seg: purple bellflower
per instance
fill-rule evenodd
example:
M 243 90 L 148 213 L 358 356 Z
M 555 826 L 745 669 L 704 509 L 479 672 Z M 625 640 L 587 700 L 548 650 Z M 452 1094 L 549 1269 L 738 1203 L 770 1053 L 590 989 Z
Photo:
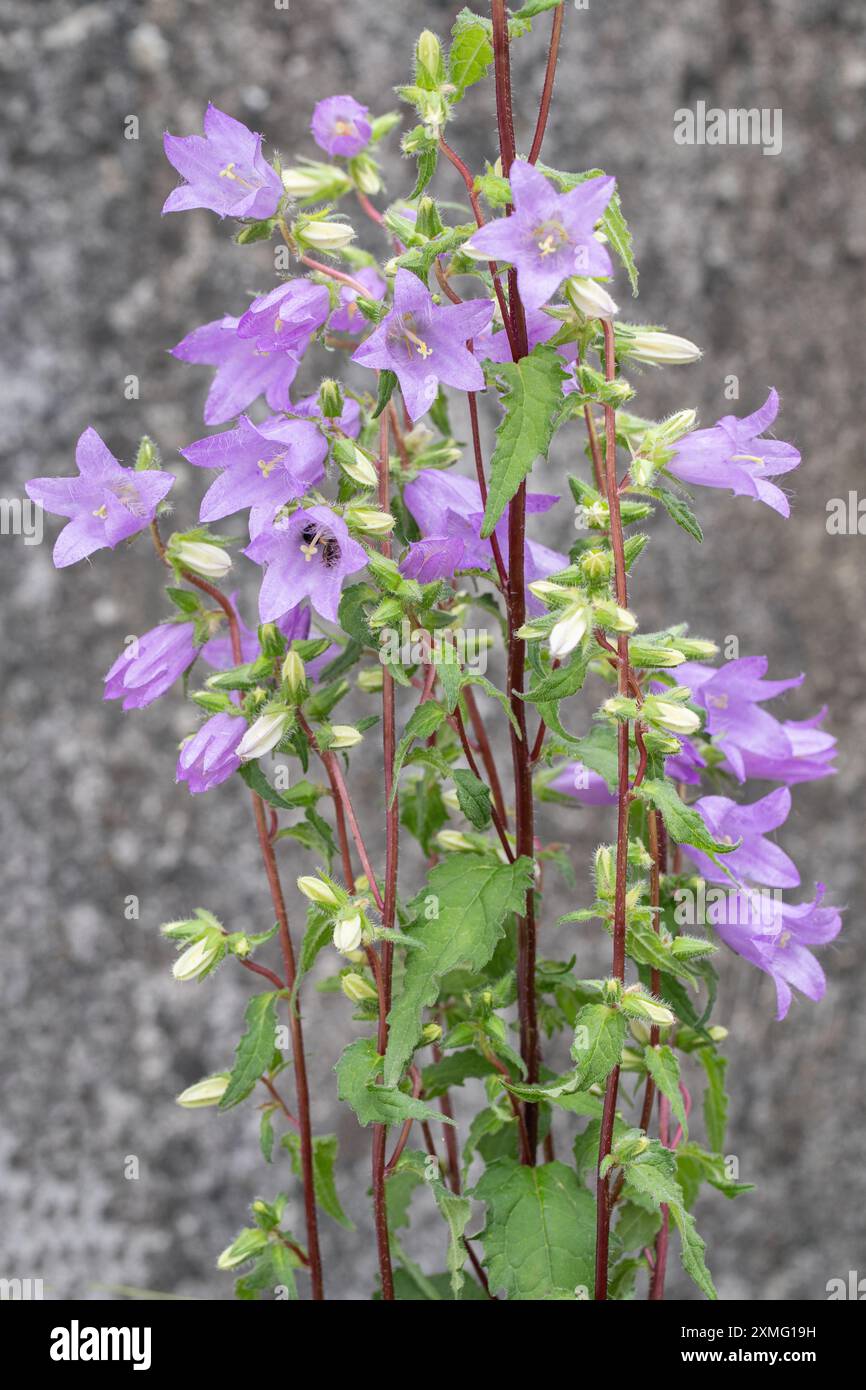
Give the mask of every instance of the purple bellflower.
M 797 887 L 800 882 L 799 872 L 790 857 L 773 842 L 766 838 L 766 834 L 784 823 L 791 809 L 791 793 L 786 787 L 779 787 L 751 805 L 741 805 L 724 796 L 708 796 L 698 799 L 693 807 L 701 816 L 713 836 L 719 841 L 732 844 L 742 841 L 735 850 L 723 856 L 724 865 L 738 881 L 773 888 Z M 711 883 L 729 883 L 728 875 L 704 853 L 684 844 L 685 853 L 695 862 L 700 874 Z
M 289 409 L 289 390 L 300 364 L 300 354 L 289 351 L 261 351 L 253 340 L 241 338 L 238 334 L 239 318 L 226 316 L 193 330 L 171 350 L 173 356 L 185 362 L 215 366 L 217 370 L 206 401 L 203 418 L 207 425 L 223 424 L 233 419 L 262 394 L 273 411 Z
M 494 561 L 490 541 L 479 538 L 484 510 L 478 482 L 454 472 L 431 469 L 422 471 L 404 490 L 405 501 L 424 538 L 411 544 L 400 565 L 404 575 L 424 583 L 435 579 L 452 577 L 455 570 L 473 568 L 488 569 Z M 525 577 L 527 584 L 563 568 L 568 564 L 567 556 L 529 539 L 526 544 Z M 555 495 L 527 494 L 528 514 L 547 512 L 559 499 Z M 507 563 L 508 549 L 507 518 L 503 518 L 495 529 Z M 531 594 L 527 594 L 527 608 L 533 613 L 543 611 L 542 606 Z
M 268 293 L 256 297 L 238 321 L 237 332 L 239 338 L 252 340 L 260 351 L 290 351 L 300 356 L 305 352 L 314 334 L 325 322 L 330 311 L 330 295 L 325 287 L 303 279 L 284 281 Z
M 323 99 L 316 104 L 311 123 L 311 131 L 316 142 L 330 156 L 352 157 L 361 152 L 369 142 L 372 130 L 369 118 L 369 109 L 359 103 L 350 95 L 343 94 Z
M 471 248 L 489 259 L 509 262 L 516 267 L 520 295 L 527 310 L 538 309 L 550 300 L 563 281 L 571 276 L 608 276 L 612 274 L 612 265 L 607 251 L 594 236 L 594 228 L 614 193 L 615 179 L 606 176 L 588 179 L 570 192 L 561 195 L 541 172 L 525 161 L 514 160 L 510 175 L 514 209 L 512 215 L 496 219 L 474 233 L 471 239 Z
M 262 136 L 251 132 L 244 124 L 209 104 L 204 117 L 204 136 L 177 137 L 166 133 L 164 139 L 165 156 L 186 181 L 170 193 L 162 209 L 163 213 L 206 207 L 224 217 L 263 219 L 271 216 L 277 209 L 283 194 L 282 180 L 262 154 Z
M 161 624 L 127 646 L 106 674 L 104 700 L 121 699 L 124 711 L 143 708 L 158 699 L 191 665 L 197 653 L 194 638 L 195 626 L 192 622 Z
M 465 343 L 487 328 L 492 318 L 493 305 L 491 300 L 476 300 L 457 305 L 435 306 L 430 292 L 412 272 L 401 268 L 395 277 L 394 308 L 354 353 L 352 360 L 367 367 L 391 370 L 396 374 L 410 416 L 414 422 L 427 411 L 435 399 L 440 382 L 466 392 L 484 390 L 485 383 L 482 370 Z
M 351 287 L 343 285 L 340 289 L 340 305 L 332 314 L 328 324 L 329 330 L 335 333 L 356 334 L 362 332 L 368 323 L 356 305 L 359 292 Z M 386 291 L 386 283 L 373 267 L 362 267 L 353 271 L 352 278 L 365 287 L 371 300 L 382 300 Z
M 673 457 L 666 466 L 669 473 L 686 484 L 728 489 L 736 496 L 749 496 L 765 503 L 784 517 L 790 516 L 790 504 L 784 492 L 768 479 L 795 469 L 801 461 L 800 453 L 791 445 L 780 440 L 759 438 L 776 420 L 780 400 L 775 389 L 771 389 L 766 402 L 758 411 L 742 419 L 732 415 L 723 417 L 712 428 L 693 431 L 680 439 L 674 447 Z
M 732 660 L 718 668 L 691 661 L 678 668 L 678 679 L 692 690 L 692 700 L 706 710 L 706 730 L 726 756 L 726 768 L 742 783 L 748 777 L 759 777 L 791 783 L 833 774 L 829 763 L 836 740 L 817 728 L 824 712 L 811 721 L 782 723 L 759 705 L 803 683 L 804 675 L 778 681 L 764 680 L 769 662 L 765 656 L 754 656 Z
M 260 617 L 262 622 L 274 621 L 308 597 L 316 611 L 327 620 L 337 621 L 341 589 L 345 578 L 365 566 L 367 558 L 364 547 L 351 538 L 345 522 L 325 505 L 319 505 L 306 509 L 299 509 L 287 517 L 279 517 L 256 535 L 244 552 L 249 558 L 266 567 L 259 598 Z
M 182 746 L 177 762 L 176 783 L 186 781 L 191 794 L 201 794 L 227 780 L 242 764 L 235 751 L 248 728 L 246 718 L 222 712 L 212 715 Z
M 158 503 L 166 496 L 175 480 L 173 475 L 157 470 L 138 471 L 122 467 L 93 428 L 88 428 L 79 438 L 76 448 L 77 477 L 33 479 L 26 484 L 27 495 L 47 511 L 68 518 L 68 523 L 61 531 L 54 546 L 53 561 L 56 568 L 63 568 L 105 547 L 113 549 L 122 541 L 142 531 L 154 518 Z
M 813 902 L 791 905 L 762 895 L 759 900 L 747 893 L 725 895 L 721 900 L 708 905 L 707 917 L 722 940 L 738 954 L 773 978 L 777 995 L 777 1020 L 785 1019 L 792 1000 L 792 986 L 815 1003 L 823 998 L 826 988 L 826 979 L 822 968 L 808 947 L 828 943 L 837 937 L 841 928 L 841 915 L 837 909 L 821 905 L 825 890 L 823 884 L 818 884 Z
M 679 753 L 668 756 L 665 761 L 665 768 L 667 775 L 677 781 L 690 785 L 698 785 L 701 780 L 701 772 L 707 765 L 694 743 L 687 737 L 683 735 L 678 735 L 680 746 Z
M 200 520 L 208 523 L 249 507 L 253 509 L 250 520 L 251 535 L 256 533 L 285 502 L 300 497 L 323 477 L 328 446 L 323 434 L 313 421 L 274 416 L 256 426 L 243 414 L 236 428 L 195 441 L 180 453 L 195 466 L 223 470 L 207 491 L 201 503 Z

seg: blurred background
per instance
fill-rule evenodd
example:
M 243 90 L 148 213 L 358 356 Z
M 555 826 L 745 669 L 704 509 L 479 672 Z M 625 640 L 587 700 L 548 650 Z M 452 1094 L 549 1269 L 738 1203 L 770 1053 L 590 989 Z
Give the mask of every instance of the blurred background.
M 807 718 L 826 702 L 840 751 L 838 777 L 799 787 L 781 840 L 800 867 L 805 891 L 819 878 L 846 911 L 842 936 L 820 955 L 830 981 L 824 1004 L 796 1003 L 785 1023 L 775 1023 L 772 982 L 725 952 L 716 1017 L 729 1028 L 730 1151 L 757 1192 L 732 1204 L 711 1191 L 696 1212 L 722 1298 L 823 1300 L 828 1279 L 866 1268 L 862 1062 L 866 1033 L 862 908 L 864 737 L 863 537 L 827 534 L 827 503 L 863 486 L 862 404 L 866 186 L 863 164 L 866 28 L 860 0 L 591 1 L 584 9 L 567 4 L 562 55 L 544 157 L 553 166 L 615 173 L 634 236 L 642 293 L 633 306 L 621 271 L 614 290 L 625 314 L 694 338 L 706 354 L 698 366 L 638 376 L 640 414 L 694 405 L 704 422 L 755 409 L 774 385 L 783 397 L 777 433 L 801 448 L 804 466 L 788 478 L 792 519 L 724 493 L 700 495 L 701 549 L 659 517 L 633 594 L 643 630 L 684 619 L 703 637 L 738 637 L 741 654 L 767 653 L 772 677 L 808 672 L 804 686 L 771 708 L 781 717 Z M 231 1281 L 213 1266 L 258 1194 L 271 1198 L 290 1177 L 261 1163 L 252 1110 L 184 1113 L 172 1103 L 179 1089 L 228 1063 L 250 986 L 243 972 L 225 968 L 202 988 L 176 986 L 159 923 L 207 905 L 233 929 L 271 924 L 244 793 L 238 784 L 195 800 L 173 783 L 177 742 L 191 726 L 178 692 L 131 715 L 101 701 L 102 678 L 128 634 L 146 630 L 163 616 L 159 576 L 145 542 L 55 574 L 50 557 L 59 521 L 48 517 L 42 546 L 0 536 L 3 593 L 0 908 L 4 923 L 0 1023 L 0 1276 L 44 1278 L 47 1297 L 117 1298 L 129 1287 L 210 1300 L 231 1297 Z M 161 153 L 162 132 L 197 133 L 208 99 L 266 135 L 271 152 L 315 155 L 307 125 L 316 99 L 349 91 L 377 113 L 392 108 L 419 29 L 447 33 L 458 5 L 437 0 L 274 5 L 273 0 L 120 0 L 0 2 L 3 113 L 0 170 L 3 496 L 21 498 L 27 477 L 72 472 L 75 439 L 91 423 L 126 464 L 146 430 L 178 473 L 178 525 L 193 525 L 202 488 L 175 451 L 199 436 L 209 370 L 177 364 L 166 351 L 194 326 L 241 307 L 274 280 L 269 247 L 234 248 L 230 225 L 203 211 L 160 219 L 160 206 L 177 179 Z M 359 1230 L 351 1236 L 323 1220 L 330 1297 L 368 1299 L 375 1278 L 368 1204 L 369 1135 L 336 1106 L 332 1064 L 356 1030 L 344 1000 L 305 991 L 316 1128 L 340 1134 L 339 1191 Z M 551 927 L 558 913 L 588 902 L 587 857 L 612 831 L 609 811 L 546 809 L 543 834 L 570 845 L 578 892 L 549 875 L 542 953 L 580 952 L 581 974 L 600 973 L 608 949 Z M 673 113 L 702 99 L 710 106 L 783 109 L 783 150 L 676 145 Z M 550 16 L 514 50 L 518 144 L 528 147 L 542 81 Z M 449 136 L 473 169 L 495 156 L 490 85 L 469 95 Z M 371 739 L 352 764 L 353 786 L 374 846 L 382 759 Z M 444 1231 L 419 1199 L 410 1250 L 428 1271 L 444 1268 Z M 563 432 L 540 485 L 559 488 L 580 447 Z M 543 540 L 566 549 L 573 534 L 568 506 L 546 522 Z M 411 187 L 393 137 L 389 196 Z M 400 886 L 407 897 L 420 883 L 420 865 L 406 854 Z M 672 1260 L 669 1296 L 697 1297 Z M 297 382 L 304 393 L 330 364 L 320 356 Z M 297 851 L 282 847 L 285 881 L 301 870 Z M 446 170 L 436 191 L 457 200 L 462 192 Z M 724 399 L 729 376 L 739 378 L 739 401 Z M 130 894 L 140 899 L 139 920 L 124 917 Z M 123 138 L 128 116 L 138 117 L 139 139 Z M 127 377 L 139 378 L 140 399 L 125 398 Z

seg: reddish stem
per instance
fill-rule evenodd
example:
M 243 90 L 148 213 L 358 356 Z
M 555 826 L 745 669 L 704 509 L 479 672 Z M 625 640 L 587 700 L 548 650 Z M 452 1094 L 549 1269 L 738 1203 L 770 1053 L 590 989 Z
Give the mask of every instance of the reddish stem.
M 544 83 L 537 122 L 528 162 L 534 165 L 538 160 L 545 133 L 551 105 L 559 47 L 564 17 L 564 0 L 562 0 L 554 15 Z

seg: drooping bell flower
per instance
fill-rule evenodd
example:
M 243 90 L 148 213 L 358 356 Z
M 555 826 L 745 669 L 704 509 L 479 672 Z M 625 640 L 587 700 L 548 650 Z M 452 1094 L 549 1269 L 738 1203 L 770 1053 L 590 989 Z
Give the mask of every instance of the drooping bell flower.
M 162 209 L 163 214 L 196 208 L 208 208 L 223 217 L 266 219 L 276 211 L 283 193 L 280 177 L 262 155 L 262 136 L 252 132 L 241 122 L 209 104 L 203 119 L 204 136 L 178 137 L 165 133 L 164 150 L 169 161 L 186 181 L 170 193 Z
M 342 94 L 320 100 L 315 106 L 311 124 L 311 131 L 316 142 L 330 156 L 353 157 L 362 151 L 369 142 L 372 131 L 369 115 L 369 109 L 358 102 L 350 95 Z
M 693 807 L 701 816 L 714 838 L 723 843 L 734 844 L 741 840 L 738 848 L 724 855 L 724 869 L 715 864 L 706 854 L 688 845 L 683 846 L 684 851 L 693 861 L 704 878 L 713 883 L 730 883 L 726 868 L 741 883 L 772 888 L 797 887 L 800 882 L 799 872 L 787 854 L 766 836 L 785 822 L 791 809 L 791 793 L 786 787 L 780 787 L 751 805 L 741 805 L 724 796 L 708 796 L 698 799 Z
M 319 505 L 306 509 L 299 509 L 287 517 L 279 516 L 258 533 L 243 553 L 266 568 L 259 599 L 261 622 L 274 621 L 307 597 L 320 616 L 332 621 L 337 621 L 341 591 L 345 578 L 365 566 L 367 559 L 365 548 L 350 537 L 345 521 L 326 506 Z
M 242 764 L 236 750 L 247 730 L 247 720 L 241 716 L 222 712 L 211 716 L 182 747 L 177 761 L 176 782 L 186 782 L 192 794 L 201 794 L 227 780 Z
M 124 710 L 144 708 L 162 695 L 189 668 L 196 656 L 194 637 L 195 626 L 192 622 L 162 624 L 130 642 L 106 674 L 104 700 L 120 699 Z
M 801 461 L 800 453 L 790 444 L 778 440 L 759 437 L 775 422 L 779 407 L 779 396 L 772 388 L 763 407 L 741 420 L 733 415 L 723 417 L 712 428 L 693 431 L 681 438 L 674 447 L 673 457 L 666 465 L 667 471 L 686 484 L 729 490 L 736 496 L 748 496 L 765 503 L 785 518 L 791 514 L 787 495 L 769 479 L 795 469 Z
M 261 351 L 252 339 L 238 337 L 239 318 L 228 315 L 194 329 L 171 350 L 173 356 L 182 361 L 213 366 L 217 369 L 210 388 L 203 414 L 204 422 L 209 425 L 223 424 L 235 418 L 262 394 L 273 412 L 289 410 L 289 389 L 300 366 L 300 354 L 285 350 Z

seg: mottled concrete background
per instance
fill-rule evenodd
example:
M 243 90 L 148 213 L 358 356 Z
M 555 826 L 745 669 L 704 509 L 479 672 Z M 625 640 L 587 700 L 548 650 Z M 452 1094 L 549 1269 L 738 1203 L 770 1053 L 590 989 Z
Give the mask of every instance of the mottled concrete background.
M 731 1151 L 758 1192 L 734 1205 L 710 1194 L 698 1211 L 722 1298 L 821 1300 L 828 1278 L 866 1267 L 863 1166 L 864 944 L 862 920 L 864 681 L 863 538 L 827 535 L 826 502 L 862 485 L 866 49 L 860 0 L 592 0 L 586 11 L 569 10 L 547 160 L 567 168 L 599 166 L 617 175 L 643 275 L 638 315 L 699 340 L 706 352 L 699 367 L 640 378 L 643 414 L 694 403 L 707 423 L 726 411 L 724 378 L 738 374 L 744 414 L 775 384 L 784 399 L 779 431 L 803 450 L 788 524 L 763 507 L 717 494 L 699 499 L 708 539 L 700 551 L 661 519 L 634 591 L 644 628 L 686 617 L 700 634 L 739 637 L 742 653 L 769 652 L 772 674 L 810 673 L 784 712 L 801 718 L 828 701 L 842 749 L 838 779 L 799 788 L 784 841 L 809 883 L 819 877 L 848 909 L 842 938 L 822 956 L 831 983 L 823 1007 L 799 1003 L 782 1026 L 772 1022 L 772 984 L 734 957 L 724 957 L 718 1016 L 731 1028 Z M 54 520 L 40 548 L 3 536 L 2 861 L 2 1118 L 0 1132 L 0 1276 L 43 1277 L 52 1296 L 109 1298 L 126 1285 L 196 1298 L 229 1297 L 213 1259 L 243 1221 L 248 1199 L 276 1192 L 281 1176 L 261 1166 L 252 1114 L 181 1113 L 171 1102 L 180 1087 L 227 1062 L 250 982 L 228 968 L 202 988 L 175 986 L 157 924 L 203 903 L 234 927 L 269 924 L 245 800 L 237 789 L 195 800 L 173 785 L 174 745 L 190 724 L 178 698 L 129 716 L 101 703 L 101 678 L 127 635 L 160 618 L 157 577 L 145 543 L 56 575 L 49 562 Z M 91 422 L 127 462 L 144 429 L 160 440 L 170 467 L 178 447 L 198 436 L 207 372 L 175 363 L 164 351 L 193 326 L 239 306 L 271 280 L 268 248 L 233 249 L 229 229 L 205 211 L 161 221 L 158 209 L 175 179 L 160 153 L 162 130 L 197 131 L 208 98 L 264 132 L 282 153 L 313 152 L 305 130 L 315 98 L 349 89 L 378 111 L 391 107 L 390 88 L 406 76 L 410 39 L 424 23 L 445 32 L 456 4 L 419 0 L 273 4 L 271 0 L 116 0 L 112 3 L 0 0 L 3 165 L 0 179 L 4 496 L 19 496 L 27 476 L 71 471 L 74 439 Z M 360 1229 L 354 1238 L 325 1223 L 327 1284 L 333 1298 L 368 1298 L 373 1275 L 367 1202 L 368 1140 L 335 1105 L 331 1066 L 352 1029 L 342 1000 L 307 993 L 316 1126 L 339 1130 L 344 1159 L 338 1186 Z M 675 109 L 696 103 L 783 108 L 784 151 L 774 159 L 755 148 L 677 147 L 672 137 Z M 515 54 L 520 142 L 528 144 L 546 48 L 547 18 Z M 583 896 L 587 852 L 613 830 L 604 812 L 547 817 L 547 834 L 572 843 Z M 452 137 L 474 167 L 494 155 L 489 92 L 468 98 Z M 445 1262 L 438 1220 L 421 1210 L 413 1249 L 431 1271 Z M 372 825 L 378 762 L 372 747 L 353 771 L 366 820 Z M 189 525 L 200 489 L 184 468 L 177 511 Z M 546 903 L 547 922 L 574 900 L 559 888 Z M 563 437 L 548 472 L 560 479 L 568 461 Z M 126 375 L 140 377 L 141 400 L 124 400 Z M 604 967 L 589 945 L 580 959 L 587 975 Z M 123 918 L 128 894 L 140 897 L 140 921 Z M 140 140 L 122 138 L 127 115 L 140 118 Z M 417 884 L 417 865 L 407 858 L 403 889 Z M 543 947 L 551 955 L 567 948 L 550 930 Z M 693 1296 L 675 1268 L 671 1294 Z M 123 1177 L 129 1155 L 138 1159 L 139 1180 Z M 393 160 L 391 189 L 410 173 Z

